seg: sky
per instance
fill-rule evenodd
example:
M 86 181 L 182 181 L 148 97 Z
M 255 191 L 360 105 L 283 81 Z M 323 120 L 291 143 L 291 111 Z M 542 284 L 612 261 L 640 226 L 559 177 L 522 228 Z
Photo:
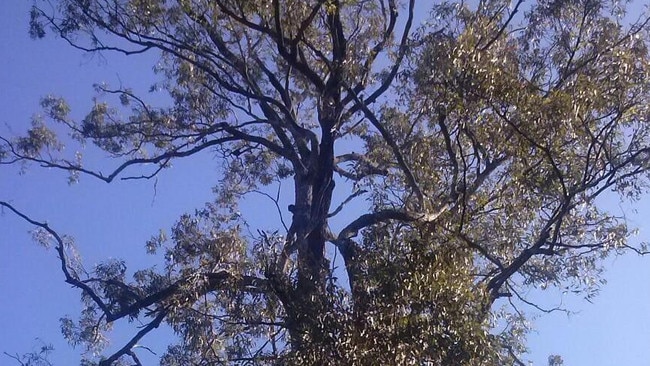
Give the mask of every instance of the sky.
M 156 264 L 156 258 L 145 255 L 144 242 L 159 230 L 169 228 L 181 213 L 194 211 L 210 199 L 211 189 L 218 177 L 218 164 L 208 153 L 195 158 L 175 162 L 173 168 L 163 172 L 157 180 L 104 183 L 83 176 L 79 184 L 68 186 L 64 172 L 33 167 L 21 174 L 13 167 L 0 166 L 0 200 L 6 200 L 35 219 L 47 222 L 59 232 L 73 236 L 87 268 L 108 258 L 125 258 L 131 266 L 140 268 Z M 51 94 L 62 96 L 68 100 L 75 116 L 81 117 L 92 104 L 93 84 L 98 82 L 121 83 L 143 93 L 152 82 L 151 66 L 157 61 L 153 55 L 131 56 L 109 55 L 104 59 L 87 57 L 54 37 L 36 41 L 28 37 L 28 12 L 31 1 L 3 0 L 0 4 L 0 83 L 0 132 L 18 134 L 29 126 L 31 117 L 39 111 L 39 98 Z M 650 365 L 650 358 L 647 352 L 650 340 L 650 259 L 629 255 L 608 260 L 607 283 L 592 304 L 580 299 L 563 299 L 557 295 L 541 295 L 539 301 L 551 307 L 560 303 L 576 313 L 570 316 L 560 313 L 544 315 L 535 320 L 536 332 L 529 336 L 530 353 L 525 357 L 535 366 L 546 366 L 548 354 L 560 354 L 568 366 Z M 78 364 L 80 350 L 69 347 L 59 332 L 59 317 L 78 315 L 80 309 L 79 292 L 64 283 L 55 252 L 35 245 L 29 235 L 30 226 L 9 212 L 0 213 L 0 365 L 17 364 L 1 353 L 23 353 L 39 347 L 42 342 L 53 344 L 56 349 L 51 359 L 58 365 Z M 645 198 L 631 207 L 611 199 L 600 202 L 611 212 L 626 215 L 631 225 L 641 229 L 636 241 L 649 241 L 650 198 Z M 118 162 L 106 162 L 102 153 L 88 152 L 86 163 L 107 169 Z M 149 341 L 154 351 L 163 353 L 163 346 L 171 335 L 163 329 Z M 153 104 L 165 102 L 164 95 L 147 94 L 148 101 Z M 117 328 L 113 346 L 120 346 L 119 339 L 129 334 Z

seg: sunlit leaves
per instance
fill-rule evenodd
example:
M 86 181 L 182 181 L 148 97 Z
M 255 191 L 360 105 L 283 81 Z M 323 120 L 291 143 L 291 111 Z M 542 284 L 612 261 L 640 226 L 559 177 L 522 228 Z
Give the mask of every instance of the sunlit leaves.
M 474 278 L 472 273 L 473 261 L 471 252 L 431 232 L 429 228 L 400 227 L 386 226 L 366 233 L 364 253 L 367 270 L 363 299 L 367 315 L 361 332 L 367 339 L 370 357 L 381 359 L 385 356 L 373 353 L 380 350 L 397 352 L 391 355 L 403 363 L 415 363 L 419 360 L 427 360 L 436 364 L 451 364 L 456 363 L 472 365 L 488 362 L 493 357 L 497 357 L 484 323 L 483 306 L 487 305 L 487 296 L 473 286 Z
M 91 359 L 95 358 L 106 346 L 108 341 L 105 335 L 106 331 L 110 330 L 111 326 L 103 322 L 98 321 L 100 310 L 94 307 L 90 306 L 83 310 L 77 322 L 68 317 L 64 317 L 60 319 L 61 331 L 64 337 L 70 344 L 75 346 L 79 345 L 82 346 L 85 352 L 85 356 Z
M 44 124 L 36 117 L 32 122 L 32 126 L 28 131 L 26 136 L 17 139 L 15 143 L 16 148 L 20 153 L 30 157 L 36 157 L 43 153 L 47 154 L 47 153 L 56 151 L 61 149 L 62 145 L 58 140 L 55 133 Z

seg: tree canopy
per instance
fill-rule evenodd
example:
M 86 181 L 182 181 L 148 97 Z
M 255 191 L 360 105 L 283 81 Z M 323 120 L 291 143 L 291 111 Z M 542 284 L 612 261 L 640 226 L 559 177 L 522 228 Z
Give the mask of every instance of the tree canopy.
M 627 2 L 600 0 L 479 1 L 475 3 L 378 0 L 34 0 L 29 34 L 36 39 L 51 34 L 88 53 L 118 52 L 128 55 L 150 52 L 160 56 L 151 91 L 166 91 L 170 104 L 156 107 L 129 88 L 98 84 L 94 107 L 78 121 L 64 98 L 49 96 L 42 99 L 43 114 L 23 136 L 0 134 L 0 164 L 49 167 L 68 172 L 71 184 L 85 176 L 105 181 L 154 178 L 178 159 L 190 159 L 203 150 L 212 151 L 222 167 L 212 200 L 143 243 L 164 265 L 132 270 L 121 260 L 110 260 L 87 270 L 76 258 L 69 238 L 6 200 L 0 206 L 36 226 L 35 240 L 55 245 L 65 281 L 80 291 L 84 309 L 77 319 L 62 319 L 62 334 L 71 344 L 85 346 L 84 365 L 141 364 L 134 346 L 163 323 L 177 334 L 160 360 L 161 365 L 523 365 L 525 319 L 515 304 L 534 306 L 524 295 L 529 288 L 559 288 L 591 298 L 600 286 L 603 259 L 609 255 L 646 249 L 627 244 L 632 228 L 594 203 L 599 196 L 614 191 L 622 199 L 636 200 L 647 190 L 650 147 L 650 17 L 626 12 Z M 262 193 L 276 205 L 279 225 L 253 221 L 237 206 L 253 192 Z M 89 144 L 109 154 L 118 166 L 109 172 L 84 164 L 82 150 L 70 156 L 63 145 L 82 146 Z M 133 338 L 112 355 L 101 352 L 114 322 L 134 323 Z M 548 362 L 562 363 L 555 355 Z

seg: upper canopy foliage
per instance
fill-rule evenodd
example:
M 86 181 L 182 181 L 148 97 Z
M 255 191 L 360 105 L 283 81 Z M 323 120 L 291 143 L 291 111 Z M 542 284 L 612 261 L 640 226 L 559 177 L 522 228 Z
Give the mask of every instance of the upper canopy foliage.
M 146 244 L 148 252 L 164 251 L 165 270 L 142 269 L 129 278 L 125 262 L 107 261 L 88 273 L 68 258 L 68 242 L 46 225 L 25 217 L 42 230 L 42 241 L 55 240 L 67 282 L 82 290 L 85 307 L 79 321 L 64 320 L 63 333 L 70 342 L 88 347 L 86 364 L 140 364 L 132 346 L 165 321 L 180 338 L 161 358 L 161 365 L 217 364 L 444 365 L 522 364 L 524 320 L 516 308 L 497 311 L 502 297 L 514 304 L 529 303 L 521 294 L 530 287 L 569 289 L 590 297 L 597 292 L 602 258 L 628 249 L 629 230 L 624 221 L 596 208 L 594 200 L 608 190 L 634 200 L 646 190 L 650 141 L 649 17 L 629 18 L 622 2 L 601 0 L 544 0 L 533 3 L 487 0 L 474 4 L 409 0 L 57 0 L 53 7 L 36 0 L 31 15 L 31 36 L 42 37 L 51 32 L 86 52 L 159 53 L 161 58 L 155 69 L 162 79 L 151 90 L 165 89 L 172 98 L 169 106 L 153 107 L 128 88 L 97 87 L 101 97 L 82 121 L 74 120 L 64 99 L 50 96 L 42 101 L 47 120 L 35 121 L 25 137 L 0 136 L 0 164 L 33 163 L 69 171 L 74 182 L 82 173 L 107 181 L 154 177 L 174 159 L 187 158 L 207 148 L 216 152 L 224 167 L 214 200 L 193 214 L 183 215 L 168 233 L 162 232 Z M 284 227 L 249 221 L 238 212 L 237 203 L 250 192 L 275 188 L 280 181 L 293 183 L 292 196 L 274 198 Z M 106 173 L 83 166 L 80 154 L 70 159 L 59 152 L 68 138 L 58 138 L 49 126 L 54 122 L 65 126 L 74 140 L 93 143 L 121 162 L 116 170 Z M 105 330 L 120 319 L 146 322 L 130 342 L 113 355 L 100 356 Z M 344 223 L 336 233 L 329 223 L 334 218 Z M 507 324 L 502 334 L 492 330 L 496 324 Z M 125 174 L 136 166 L 143 170 L 132 176 Z M 112 94 L 122 105 L 110 105 Z

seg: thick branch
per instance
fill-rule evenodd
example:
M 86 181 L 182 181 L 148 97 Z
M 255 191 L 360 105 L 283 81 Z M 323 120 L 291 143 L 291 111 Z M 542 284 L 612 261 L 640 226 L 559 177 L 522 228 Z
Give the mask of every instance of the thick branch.
M 376 212 L 362 215 L 346 226 L 338 235 L 337 239 L 350 239 L 358 235 L 358 232 L 362 229 L 377 224 L 377 223 L 395 220 L 406 222 L 412 222 L 418 220 L 420 217 L 412 215 L 404 211 L 390 210 L 383 210 Z
M 507 266 L 497 275 L 489 281 L 487 287 L 491 294 L 492 301 L 497 300 L 499 290 L 508 279 L 513 275 L 518 272 L 520 268 L 526 264 L 531 257 L 541 254 L 546 255 L 551 255 L 555 254 L 553 250 L 542 247 L 547 244 L 553 229 L 556 225 L 560 225 L 564 217 L 569 213 L 573 206 L 572 197 L 569 197 L 559 206 L 540 231 L 538 236 L 533 245 L 525 249 Z

